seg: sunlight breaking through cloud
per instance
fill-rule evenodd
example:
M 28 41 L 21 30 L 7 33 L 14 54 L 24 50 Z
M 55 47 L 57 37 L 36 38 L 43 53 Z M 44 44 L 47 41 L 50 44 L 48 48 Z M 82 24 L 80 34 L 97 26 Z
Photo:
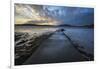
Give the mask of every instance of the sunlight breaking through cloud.
M 56 6 L 44 5 L 40 5 L 24 4 L 15 4 L 15 24 L 24 24 L 29 22 L 27 21 L 43 21 L 43 24 L 42 22 L 38 23 L 33 22 L 33 24 L 42 25 L 54 25 L 67 24 L 82 25 L 88 24 L 92 24 L 93 22 L 94 9 L 92 8 L 86 8 L 72 7 Z

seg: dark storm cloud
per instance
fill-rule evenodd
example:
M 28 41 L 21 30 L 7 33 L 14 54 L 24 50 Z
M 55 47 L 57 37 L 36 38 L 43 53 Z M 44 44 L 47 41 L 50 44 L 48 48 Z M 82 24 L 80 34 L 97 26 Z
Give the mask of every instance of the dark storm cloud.
M 61 24 L 68 24 L 81 25 L 85 25 L 88 24 L 86 25 L 93 24 L 94 20 L 94 9 L 92 8 L 87 8 L 73 7 L 59 7 L 55 6 L 57 7 L 51 6 L 45 6 L 45 11 L 47 14 L 48 15 L 52 17 L 61 21 L 60 25 Z

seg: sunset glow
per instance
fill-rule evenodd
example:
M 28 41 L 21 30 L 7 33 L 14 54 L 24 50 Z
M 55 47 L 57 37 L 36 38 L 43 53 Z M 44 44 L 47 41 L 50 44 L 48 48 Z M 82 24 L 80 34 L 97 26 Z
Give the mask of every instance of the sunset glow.
M 76 25 L 80 25 L 78 26 L 89 24 L 93 24 L 93 14 L 94 16 L 93 12 L 94 12 L 92 8 L 88 9 L 88 8 L 68 7 L 51 6 L 44 5 L 41 5 L 37 6 L 39 5 L 24 4 L 15 4 L 15 24 L 30 24 L 30 23 L 29 22 L 29 21 L 33 21 L 33 23 L 31 23 L 31 24 L 42 25 L 59 25 L 63 24 Z

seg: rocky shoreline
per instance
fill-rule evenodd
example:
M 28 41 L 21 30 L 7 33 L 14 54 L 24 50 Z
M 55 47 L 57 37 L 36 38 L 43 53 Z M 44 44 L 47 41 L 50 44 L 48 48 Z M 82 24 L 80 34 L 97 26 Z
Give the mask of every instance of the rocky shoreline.
M 49 37 L 54 33 L 52 32 L 46 32 L 42 34 L 38 34 L 36 33 L 30 34 L 26 32 L 15 32 L 15 65 L 19 65 L 23 63 L 23 61 L 24 63 L 26 59 L 33 53 L 34 53 L 34 52 L 38 47 L 41 43 L 42 41 L 43 43 L 43 40 L 47 39 Z

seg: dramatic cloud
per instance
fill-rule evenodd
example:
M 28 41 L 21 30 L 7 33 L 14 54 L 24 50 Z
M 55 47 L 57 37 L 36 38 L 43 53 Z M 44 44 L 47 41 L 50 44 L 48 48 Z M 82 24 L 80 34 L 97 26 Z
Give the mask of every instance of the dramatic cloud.
M 94 20 L 94 9 L 92 8 L 88 8 L 74 7 L 70 7 L 58 6 L 42 5 L 33 5 L 29 4 L 31 5 L 27 4 L 15 4 L 15 20 L 16 24 L 28 23 L 26 22 L 31 21 L 33 21 L 34 24 L 38 24 L 43 25 L 43 24 L 52 25 L 67 24 L 74 25 L 86 25 L 93 24 Z

